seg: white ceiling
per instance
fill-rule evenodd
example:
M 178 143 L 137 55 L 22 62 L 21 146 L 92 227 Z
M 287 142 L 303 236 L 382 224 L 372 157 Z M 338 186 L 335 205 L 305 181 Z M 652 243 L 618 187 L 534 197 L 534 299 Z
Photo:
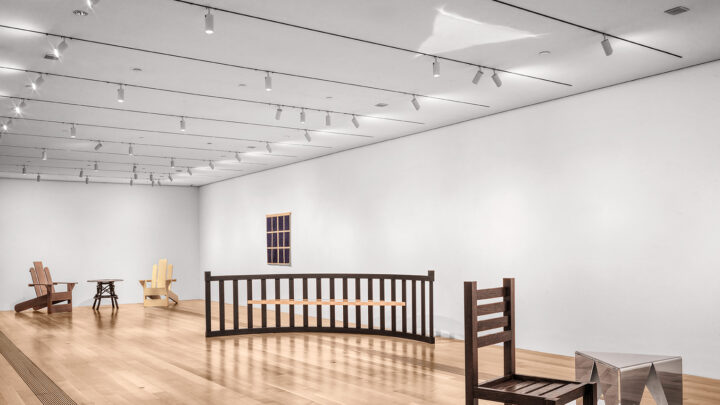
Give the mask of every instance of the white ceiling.
M 441 60 L 441 77 L 432 77 L 432 58 L 216 11 L 214 35 L 203 33 L 205 9 L 169 0 L 101 0 L 87 17 L 74 16 L 73 9 L 88 10 L 84 0 L 0 0 L 0 24 L 260 69 L 256 71 L 213 63 L 193 61 L 73 40 L 59 62 L 42 58 L 60 38 L 0 27 L 0 66 L 96 79 L 107 83 L 48 76 L 36 93 L 28 85 L 38 75 L 0 68 L 0 96 L 0 114 L 0 122 L 14 115 L 12 105 L 25 97 L 28 105 L 0 142 L 0 177 L 33 179 L 37 173 L 50 180 L 79 181 L 79 169 L 84 167 L 92 182 L 129 182 L 132 163 L 138 164 L 139 184 L 149 184 L 148 175 L 166 180 L 168 173 L 177 171 L 173 185 L 202 185 L 560 97 L 571 95 L 720 58 L 720 2 L 715 0 L 584 0 L 515 0 L 511 3 L 681 55 L 682 59 L 613 39 L 614 54 L 606 58 L 600 45 L 601 35 L 486 0 L 431 1 L 427 0 L 364 1 L 308 0 L 247 1 L 213 0 L 203 4 L 447 57 L 572 84 L 568 86 L 502 73 L 503 87 L 495 88 L 489 70 L 477 86 L 471 83 L 475 67 Z M 276 121 L 274 107 L 261 104 L 137 88 L 133 85 L 357 114 L 361 127 L 352 126 L 349 115 L 332 114 L 332 126 L 325 126 L 325 112 L 307 111 L 307 124 L 299 123 L 299 110 L 285 106 L 281 120 Z M 462 101 L 458 103 L 420 97 L 421 110 L 412 108 L 410 95 L 274 74 L 272 92 L 264 89 L 264 69 Z M 675 17 L 662 12 L 680 4 L 691 10 Z M 126 83 L 124 104 L 116 102 L 117 83 Z M 180 132 L 179 116 L 187 117 L 187 133 Z M 70 139 L 69 123 L 76 123 L 78 138 Z M 313 142 L 305 141 L 303 129 L 308 128 Z M 135 156 L 128 156 L 128 143 L 133 143 Z M 42 148 L 47 148 L 48 160 L 40 160 Z M 264 142 L 271 142 L 273 153 L 267 153 Z M 103 141 L 104 148 L 94 151 L 97 140 Z M 234 160 L 235 152 L 241 152 L 242 162 Z M 96 160 L 101 170 L 90 170 Z M 453 145 L 438 143 L 439 150 Z M 23 164 L 30 175 L 21 175 Z M 172 156 L 177 168 L 168 166 Z M 33 101 L 44 100 L 78 105 Z

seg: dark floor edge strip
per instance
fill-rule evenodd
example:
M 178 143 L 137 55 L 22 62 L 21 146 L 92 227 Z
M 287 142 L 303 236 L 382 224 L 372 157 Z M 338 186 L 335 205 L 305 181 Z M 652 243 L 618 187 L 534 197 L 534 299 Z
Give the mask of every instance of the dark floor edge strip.
M 69 396 L 30 359 L 0 330 L 0 352 L 20 377 L 28 386 L 42 404 L 61 405 L 77 405 L 77 403 Z

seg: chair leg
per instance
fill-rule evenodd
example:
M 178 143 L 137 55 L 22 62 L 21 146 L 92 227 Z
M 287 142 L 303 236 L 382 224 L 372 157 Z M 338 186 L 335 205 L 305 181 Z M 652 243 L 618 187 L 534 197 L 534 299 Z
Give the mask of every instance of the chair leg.
M 598 399 L 597 387 L 597 383 L 590 383 L 586 388 L 583 398 L 582 405 L 597 405 Z

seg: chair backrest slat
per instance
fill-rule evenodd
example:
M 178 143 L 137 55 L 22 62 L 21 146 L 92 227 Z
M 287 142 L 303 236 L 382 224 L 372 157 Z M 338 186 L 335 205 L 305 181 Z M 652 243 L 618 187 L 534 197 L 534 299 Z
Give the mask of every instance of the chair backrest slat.
M 167 273 L 167 259 L 160 259 L 158 264 L 157 277 L 156 283 L 158 288 L 162 288 L 165 287 L 166 282 L 165 284 Z
M 36 269 L 36 267 L 32 267 L 29 269 L 31 276 L 32 282 L 35 283 L 40 283 L 38 275 L 39 273 Z M 46 295 L 42 292 L 46 290 L 43 289 L 45 288 L 35 284 L 34 288 L 36 293 L 37 298 L 43 295 Z M 40 265 L 42 269 L 42 265 L 40 264 Z M 34 262 L 34 264 L 36 263 L 38 262 Z
M 50 273 L 49 268 L 43 266 L 41 261 L 36 261 L 32 263 L 34 267 L 30 269 L 31 277 L 34 283 L 48 284 L 52 284 L 52 279 Z M 48 288 L 45 286 L 35 286 L 36 295 L 39 297 L 48 294 Z M 50 286 L 49 292 L 55 292 L 54 287 Z

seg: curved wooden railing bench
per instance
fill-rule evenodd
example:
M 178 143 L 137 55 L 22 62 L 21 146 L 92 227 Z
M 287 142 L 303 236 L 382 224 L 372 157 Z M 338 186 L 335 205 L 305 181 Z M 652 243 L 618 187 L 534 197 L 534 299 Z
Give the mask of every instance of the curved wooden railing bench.
M 205 301 L 206 337 L 261 333 L 292 332 L 327 332 L 372 334 L 399 337 L 434 343 L 433 296 L 434 270 L 424 275 L 383 274 L 273 274 L 251 275 L 213 275 L 205 271 Z M 226 282 L 232 286 L 232 327 L 226 329 L 225 304 Z M 218 329 L 213 330 L 212 307 L 212 282 L 217 282 L 218 314 Z M 253 322 L 254 312 L 253 306 L 260 306 L 260 328 Z M 268 326 L 268 306 L 273 306 L 275 323 Z M 248 307 L 241 325 L 239 308 L 242 302 Z M 288 309 L 289 318 L 282 324 L 282 306 Z M 296 307 L 302 307 L 302 321 L 295 319 Z M 301 287 L 302 298 L 295 298 L 296 286 Z M 329 307 L 329 318 L 323 318 L 323 307 Z M 314 307 L 315 319 L 310 321 L 310 307 Z M 353 324 L 351 324 L 350 307 L 355 309 Z M 272 288 L 272 297 L 268 297 L 268 283 Z M 313 297 L 308 296 L 312 286 Z

